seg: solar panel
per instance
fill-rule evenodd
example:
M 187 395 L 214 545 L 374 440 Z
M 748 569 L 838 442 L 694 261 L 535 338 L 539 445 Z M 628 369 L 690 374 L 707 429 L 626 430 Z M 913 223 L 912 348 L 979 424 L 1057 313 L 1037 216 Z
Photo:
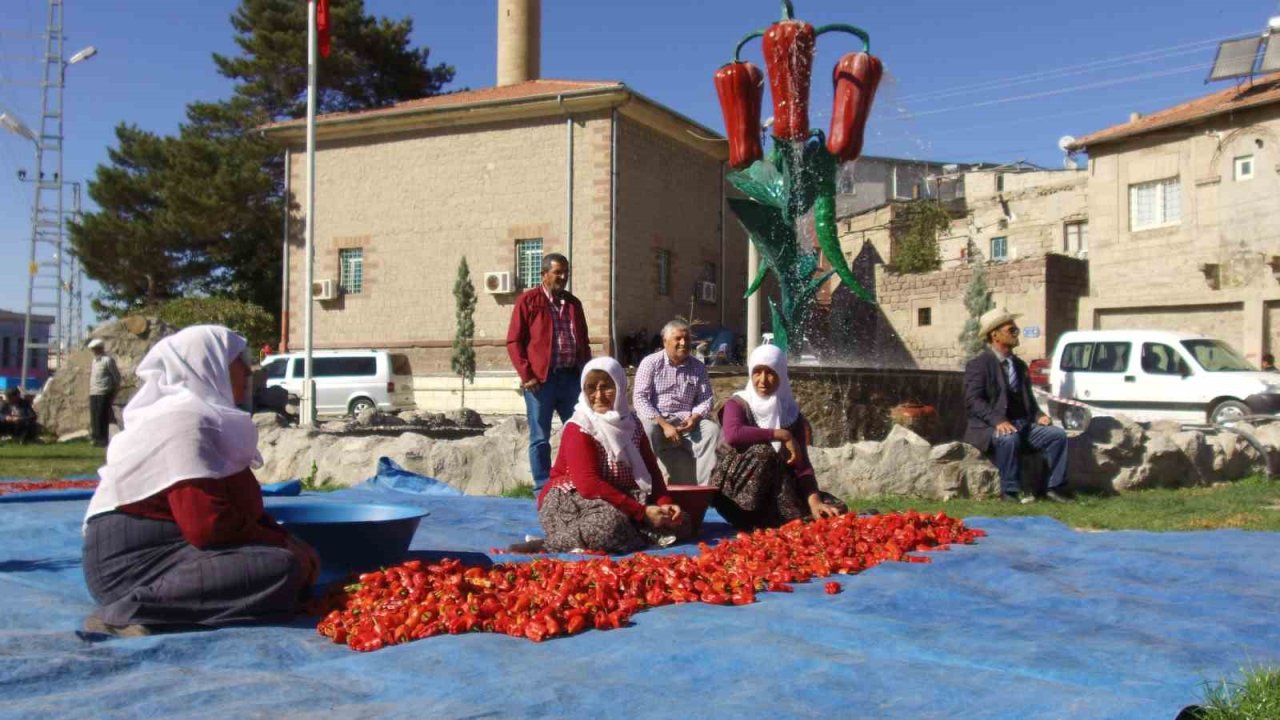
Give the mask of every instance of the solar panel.
M 1259 72 L 1270 72 L 1280 70 L 1280 41 L 1275 42 L 1267 42 L 1263 50 L 1263 54 Z
M 1248 76 L 1252 74 L 1262 37 L 1256 36 L 1225 41 L 1220 44 L 1213 68 L 1207 80 L 1212 81 Z

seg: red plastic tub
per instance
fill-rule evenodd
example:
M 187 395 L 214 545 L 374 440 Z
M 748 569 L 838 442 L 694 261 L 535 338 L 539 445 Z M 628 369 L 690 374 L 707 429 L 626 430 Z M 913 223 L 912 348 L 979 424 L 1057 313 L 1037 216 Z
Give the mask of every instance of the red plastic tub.
M 673 500 L 685 513 L 689 514 L 693 530 L 695 534 L 699 531 L 706 512 L 713 498 L 718 492 L 718 488 L 713 486 L 675 485 L 668 485 L 667 489 Z

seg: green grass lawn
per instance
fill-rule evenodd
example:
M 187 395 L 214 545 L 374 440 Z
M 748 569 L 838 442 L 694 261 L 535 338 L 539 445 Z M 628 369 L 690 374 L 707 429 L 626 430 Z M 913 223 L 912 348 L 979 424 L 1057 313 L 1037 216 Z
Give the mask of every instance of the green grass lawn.
M 898 497 L 857 498 L 848 502 L 851 509 L 874 508 L 882 512 L 912 509 L 922 512 L 944 511 L 953 517 L 1046 515 L 1055 518 L 1072 527 L 1088 530 L 1110 530 L 1133 529 L 1159 531 L 1173 531 L 1230 528 L 1250 530 L 1280 531 L 1280 482 L 1267 480 L 1258 475 L 1243 480 L 1206 487 L 1144 490 L 1116 496 L 1079 494 L 1077 504 L 1065 505 L 1041 501 L 1028 505 L 991 500 L 956 499 L 945 501 Z
M 1224 681 L 1214 684 L 1205 683 L 1205 700 L 1197 720 L 1258 720 L 1280 718 L 1280 668 L 1262 667 L 1245 670 L 1243 680 L 1237 684 Z
M 86 440 L 64 443 L 36 444 L 23 445 L 10 442 L 0 443 L 0 477 L 60 478 L 74 475 L 93 474 L 105 462 L 105 449 L 95 447 Z

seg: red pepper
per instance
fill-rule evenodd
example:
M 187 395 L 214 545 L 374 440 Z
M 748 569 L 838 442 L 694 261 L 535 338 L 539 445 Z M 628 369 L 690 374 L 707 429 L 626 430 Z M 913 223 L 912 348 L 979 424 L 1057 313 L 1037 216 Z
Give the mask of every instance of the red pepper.
M 827 582 L 824 587 L 827 594 L 837 594 L 841 591 L 842 587 L 839 582 Z
M 759 68 L 751 63 L 734 61 L 723 66 L 715 73 L 714 81 L 720 103 L 730 150 L 730 166 L 736 169 L 743 169 L 762 157 L 760 121 L 763 87 L 763 76 Z
M 764 32 L 762 43 L 774 109 L 772 132 L 776 138 L 784 140 L 805 139 L 809 132 L 808 103 L 811 71 L 815 47 L 815 30 L 809 23 L 798 20 L 783 20 L 772 25 Z
M 882 63 L 879 59 L 865 52 L 845 54 L 835 66 L 833 73 L 834 99 L 830 130 L 827 142 L 828 150 L 843 162 L 858 158 L 862 151 L 865 127 L 870 113 L 875 94 L 883 73 Z

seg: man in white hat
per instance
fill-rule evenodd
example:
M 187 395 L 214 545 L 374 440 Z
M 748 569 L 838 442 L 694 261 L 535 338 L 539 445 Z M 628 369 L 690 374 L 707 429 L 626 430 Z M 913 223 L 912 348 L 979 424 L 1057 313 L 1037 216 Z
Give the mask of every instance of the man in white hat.
M 1021 470 L 1020 457 L 1024 444 L 1041 452 L 1051 467 L 1045 498 L 1057 502 L 1073 502 L 1066 485 L 1067 457 L 1067 439 L 1064 430 L 1053 426 L 1050 417 L 1041 411 L 1032 392 L 1026 363 L 1012 353 L 1019 343 L 1020 330 L 1015 322 L 1019 316 L 1004 309 L 994 309 L 981 316 L 979 333 L 988 346 L 967 362 L 965 373 L 965 397 L 968 419 L 964 440 L 985 453 L 994 452 L 994 459 L 1001 477 L 1002 500 L 1018 501 L 1021 488 Z M 1021 503 L 1035 501 L 1034 494 L 1022 494 Z
M 102 447 L 107 445 L 109 434 L 109 425 L 113 417 L 112 405 L 121 382 L 121 377 L 114 358 L 105 353 L 105 342 L 99 338 L 94 338 L 86 345 L 94 356 L 91 368 L 89 394 L 90 428 L 93 444 Z

